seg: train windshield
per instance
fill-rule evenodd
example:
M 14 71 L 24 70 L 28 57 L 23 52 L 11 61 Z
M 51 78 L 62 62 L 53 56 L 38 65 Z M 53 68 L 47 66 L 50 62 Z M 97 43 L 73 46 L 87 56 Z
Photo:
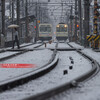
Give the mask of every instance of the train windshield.
M 57 28 L 57 32 L 67 32 L 67 28 L 66 25 L 59 25 Z
M 51 32 L 51 26 L 49 25 L 41 25 L 40 28 L 40 32 Z

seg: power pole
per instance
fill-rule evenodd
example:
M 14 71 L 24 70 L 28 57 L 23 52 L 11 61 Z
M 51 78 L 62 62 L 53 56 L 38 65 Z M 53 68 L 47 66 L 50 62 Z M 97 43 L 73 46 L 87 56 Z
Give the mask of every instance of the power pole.
M 12 25 L 14 21 L 14 0 L 12 0 L 11 4 L 12 2 Z M 12 30 L 12 42 L 13 40 L 13 28 Z
M 37 13 L 37 7 L 38 5 L 36 1 L 36 30 L 35 39 L 35 43 L 37 41 L 38 33 L 38 26 L 37 19 L 38 21 L 37 16 L 38 18 Z
M 39 7 L 39 21 L 40 19 L 40 5 Z
M 71 5 L 71 12 L 70 10 L 71 15 L 70 16 L 70 22 L 71 30 L 70 34 L 71 32 L 70 37 L 70 41 L 72 41 L 72 31 L 73 27 L 72 22 L 73 18 L 72 17 L 72 13 L 73 7 Z
M 5 0 L 1 0 L 1 5 L 2 17 L 2 33 L 5 37 Z
M 17 25 L 19 25 L 18 32 L 20 38 L 20 0 L 17 0 Z
M 79 30 L 80 38 L 80 42 L 82 46 L 82 13 L 81 2 L 83 1 L 79 0 L 78 1 L 79 13 L 79 26 L 80 32 Z
M 43 18 L 42 9 L 40 11 L 41 15 L 40 19 L 41 17 L 41 24 L 43 22 Z
M 77 0 L 75 0 L 75 33 L 74 34 L 75 38 L 75 42 L 77 42 L 77 13 L 78 15 L 77 8 Z
M 26 22 L 25 20 L 26 30 L 25 39 L 27 43 L 28 30 L 28 4 L 27 0 L 26 1 L 25 10 Z
M 13 1 L 9 0 L 9 4 L 10 14 L 10 18 L 12 15 L 11 10 L 12 12 L 12 8 L 11 4 L 12 6 L 12 2 Z
M 89 11 L 90 13 L 89 9 L 90 11 L 89 6 L 90 8 L 89 0 L 84 0 L 84 37 L 85 41 L 84 39 L 84 45 L 85 47 L 89 46 L 89 44 L 86 38 L 87 35 L 89 35 Z
M 0 47 L 1 45 L 1 28 L 2 30 L 1 23 L 1 11 L 0 14 Z M 1 3 L 1 1 L 2 0 L 0 0 L 0 5 Z M 0 11 L 1 9 L 1 5 L 0 6 Z

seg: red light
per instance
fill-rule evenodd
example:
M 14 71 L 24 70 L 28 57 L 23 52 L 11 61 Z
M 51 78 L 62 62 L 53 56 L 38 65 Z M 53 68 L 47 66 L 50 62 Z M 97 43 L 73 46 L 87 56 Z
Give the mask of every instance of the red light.
M 33 27 L 36 28 L 36 26 Z
M 76 26 L 79 27 L 79 25 Z

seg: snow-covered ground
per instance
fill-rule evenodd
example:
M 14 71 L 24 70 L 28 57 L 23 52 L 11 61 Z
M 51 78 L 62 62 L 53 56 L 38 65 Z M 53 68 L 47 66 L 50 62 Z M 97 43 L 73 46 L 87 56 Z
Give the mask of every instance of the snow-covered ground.
M 30 71 L 33 71 L 38 68 L 41 67 L 47 63 L 50 59 L 53 52 L 47 49 L 43 50 L 35 51 L 31 51 L 24 54 L 18 56 L 5 61 L 1 61 L 0 64 L 34 64 L 37 66 L 34 68 L 0 68 L 0 81 L 3 81 L 10 78 L 14 78 L 15 77 L 26 73 Z M 7 52 L 8 54 L 10 53 L 8 52 Z
M 89 71 L 92 67 L 90 63 L 90 62 L 87 61 L 87 59 L 85 59 L 77 53 L 74 51 L 69 51 L 71 52 L 65 51 L 61 52 L 57 52 L 59 53 L 59 62 L 56 68 L 49 73 L 44 76 L 41 77 L 26 84 L 22 86 L 20 86 L 11 90 L 12 91 L 7 91 L 3 93 L 0 94 L 0 100 L 7 100 L 5 99 L 10 100 L 17 100 L 33 95 L 47 90 L 51 88 L 55 88 L 53 87 L 58 86 L 65 83 L 70 81 L 74 78 L 79 76 Z M 64 70 L 68 70 L 68 74 L 64 75 L 63 76 L 63 72 Z M 74 61 L 74 64 L 71 64 L 70 57 L 72 57 Z M 69 66 L 73 66 L 73 69 L 71 70 L 70 71 Z M 64 46 L 62 43 L 62 47 L 65 47 L 65 43 Z M 58 99 L 61 100 L 63 99 Z M 67 47 L 67 44 L 66 45 Z
M 82 83 L 81 82 L 80 87 L 74 88 L 62 93 L 60 93 L 60 94 L 53 97 L 49 99 L 46 100 L 100 100 L 100 71 L 95 77 L 88 81 L 84 83 Z M 100 52 L 95 52 L 90 48 L 85 48 L 77 44 L 76 44 L 73 42 L 71 43 L 70 44 L 77 48 L 84 48 L 82 51 L 83 52 L 90 56 L 94 59 L 100 64 Z
M 22 46 L 26 46 L 31 44 L 33 43 L 24 43 L 19 46 L 21 47 Z M 11 49 L 13 47 L 8 47 L 6 48 L 0 48 L 0 50 Z M 35 46 L 40 44 L 33 44 Z M 14 48 L 17 48 L 17 46 L 14 46 Z
M 46 43 L 46 48 L 45 46 L 45 45 L 44 45 L 38 48 L 40 48 L 40 49 L 44 48 L 51 49 L 55 49 L 56 43 L 50 43 L 52 44 Z
M 35 47 L 41 45 L 39 44 L 35 44 L 31 45 L 30 44 L 33 44 L 31 43 L 25 43 L 21 45 L 21 46 L 26 46 L 22 48 L 27 49 L 33 49 Z M 0 53 L 0 58 L 7 57 L 5 56 L 10 56 L 19 52 L 15 52 L 5 51 L 7 52 Z M 11 49 L 11 47 L 7 48 L 5 49 Z M 15 46 L 15 50 L 17 47 L 18 46 Z M 31 46 L 28 46 L 25 45 L 29 45 Z M 3 49 L 4 49 L 4 48 L 3 47 Z M 1 48 L 1 50 L 2 50 L 2 49 Z
M 26 49 L 33 49 L 35 47 L 41 45 L 39 44 L 35 44 L 25 47 L 22 48 Z
M 58 48 L 72 48 L 70 46 L 65 43 L 59 43 Z
M 1 58 L 12 55 L 17 53 L 19 52 L 12 52 L 6 51 L 8 52 L 0 53 L 0 58 Z

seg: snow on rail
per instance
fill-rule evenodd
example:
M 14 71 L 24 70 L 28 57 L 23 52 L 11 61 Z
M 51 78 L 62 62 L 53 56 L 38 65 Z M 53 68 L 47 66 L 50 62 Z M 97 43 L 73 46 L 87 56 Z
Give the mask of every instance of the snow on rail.
M 18 56 L 5 61 L 0 62 L 0 64 L 8 64 L 6 63 L 13 64 L 34 64 L 37 66 L 34 68 L 0 68 L 0 76 L 3 76 L 1 77 L 0 77 L 0 81 L 1 81 L 11 78 L 18 76 L 19 76 L 28 72 L 36 69 L 46 64 L 50 59 L 53 52 L 49 50 L 45 49 L 47 50 L 33 51 L 32 53 L 31 51 L 29 52 Z

